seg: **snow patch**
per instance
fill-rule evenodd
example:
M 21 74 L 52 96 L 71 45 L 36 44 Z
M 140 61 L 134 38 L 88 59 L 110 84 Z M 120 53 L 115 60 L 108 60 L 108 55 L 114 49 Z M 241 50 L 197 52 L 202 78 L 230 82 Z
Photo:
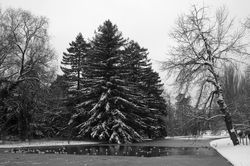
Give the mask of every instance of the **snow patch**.
M 234 146 L 230 138 L 222 138 L 224 139 L 215 140 L 210 142 L 210 145 L 214 148 L 224 157 L 229 161 L 235 166 L 250 166 L 250 145 L 240 145 Z
M 217 139 L 222 138 L 229 137 L 229 135 L 227 131 L 225 130 L 220 130 L 216 132 L 212 132 L 211 130 L 207 130 L 202 132 L 198 135 L 195 135 L 181 136 L 165 137 L 165 139 L 170 139 L 185 140 L 202 140 Z
M 0 144 L 0 148 L 13 148 L 30 147 L 47 146 L 56 146 L 73 145 L 79 145 L 94 144 L 98 144 L 98 142 L 79 141 L 68 141 L 70 142 L 66 141 L 42 141 L 40 142 L 24 142 L 20 143 L 4 144 Z
M 228 137 L 229 136 L 219 135 L 203 135 L 199 136 L 177 136 L 169 137 L 165 137 L 165 139 L 169 139 L 182 140 L 205 140 L 216 139 Z

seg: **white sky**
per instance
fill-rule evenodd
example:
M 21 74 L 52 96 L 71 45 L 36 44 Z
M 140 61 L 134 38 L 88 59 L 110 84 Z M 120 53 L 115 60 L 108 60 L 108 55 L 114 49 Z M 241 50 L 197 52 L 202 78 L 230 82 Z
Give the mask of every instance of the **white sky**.
M 123 37 L 132 39 L 138 42 L 143 47 L 147 48 L 149 51 L 149 58 L 153 59 L 153 67 L 157 69 L 157 63 L 154 62 L 158 60 L 166 60 L 170 42 L 168 34 L 174 26 L 174 23 L 180 14 L 187 13 L 193 4 L 201 6 L 207 6 L 214 10 L 224 5 L 225 5 L 230 13 L 230 16 L 235 17 L 237 21 L 243 21 L 245 18 L 250 16 L 250 0 L 0 0 L 0 4 L 1 8 L 5 9 L 9 7 L 20 8 L 31 11 L 33 14 L 38 15 L 46 16 L 49 20 L 50 25 L 49 30 L 52 45 L 56 49 L 58 57 L 58 64 L 60 63 L 63 51 L 64 53 L 69 46 L 69 43 L 74 40 L 77 34 L 81 32 L 85 38 L 92 38 L 96 29 L 106 20 L 109 19 L 118 26 L 119 30 L 123 32 Z M 163 73 L 160 73 L 161 77 L 165 77 Z M 169 83 L 163 81 L 165 85 Z
M 102 24 L 105 20 L 109 19 L 118 26 L 119 30 L 122 31 L 124 37 L 132 39 L 138 42 L 142 46 L 149 49 L 150 54 L 149 57 L 154 60 L 161 60 L 165 59 L 169 44 L 169 37 L 168 35 L 172 27 L 174 27 L 174 22 L 180 14 L 187 12 L 191 7 L 192 4 L 197 4 L 201 6 L 205 5 L 215 9 L 223 5 L 227 7 L 231 15 L 232 16 L 242 20 L 249 16 L 250 16 L 250 0 L 192 0 L 113 0 L 0 0 L 0 6 L 5 9 L 9 7 L 20 8 L 26 9 L 37 15 L 42 15 L 48 17 L 50 24 L 49 31 L 52 38 L 52 44 L 56 50 L 58 55 L 61 56 L 63 51 L 70 46 L 68 44 L 75 39 L 76 35 L 81 32 L 85 38 L 91 38 L 98 26 Z

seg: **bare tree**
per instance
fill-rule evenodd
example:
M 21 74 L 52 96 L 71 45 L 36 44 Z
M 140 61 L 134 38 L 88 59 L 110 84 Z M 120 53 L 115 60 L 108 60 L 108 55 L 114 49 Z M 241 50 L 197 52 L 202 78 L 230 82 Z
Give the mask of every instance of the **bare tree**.
M 226 12 L 225 8 L 220 8 L 216 13 L 215 17 L 207 17 L 207 8 L 198 8 L 194 5 L 189 14 L 183 15 L 178 18 L 175 29 L 170 35 L 176 42 L 176 44 L 170 51 L 171 58 L 167 61 L 163 63 L 163 69 L 169 71 L 169 74 L 177 74 L 175 81 L 181 90 L 189 91 L 193 87 L 199 87 L 199 94 L 197 106 L 202 104 L 206 107 L 211 105 L 215 97 L 221 113 L 224 117 L 225 123 L 231 139 L 234 145 L 240 144 L 233 126 L 231 115 L 228 111 L 228 109 L 223 97 L 223 91 L 219 74 L 221 73 L 222 64 L 228 63 L 232 64 L 239 61 L 239 56 L 248 55 L 247 48 L 247 44 L 243 43 L 244 34 L 245 30 L 234 30 L 233 25 L 233 20 L 229 19 L 228 13 Z
M 28 79 L 39 79 L 37 78 L 29 78 L 28 73 L 36 67 L 41 69 L 39 75 L 41 77 L 43 77 L 44 72 L 49 65 L 55 54 L 49 43 L 49 37 L 47 32 L 48 24 L 48 20 L 44 17 L 38 17 L 33 15 L 29 12 L 21 9 L 11 9 L 11 8 L 0 14 L 1 23 L 0 28 L 0 36 L 1 40 L 0 45 L 0 51 L 1 55 L 0 64 L 0 84 L 4 84 L 9 86 L 9 91 L 11 86 L 14 90 L 14 88 L 18 83 Z
M 0 70 L 0 109 L 1 113 L 0 118 L 3 119 L 4 124 L 0 126 L 3 131 L 4 125 L 6 121 L 6 116 L 7 112 L 6 107 L 4 100 L 8 98 L 13 91 L 16 90 L 19 85 L 28 81 L 32 81 L 36 80 L 38 82 L 44 81 L 49 73 L 55 53 L 51 47 L 49 41 L 49 36 L 47 31 L 48 27 L 48 20 L 44 17 L 36 16 L 27 11 L 20 9 L 13 9 L 11 8 L 0 12 Z M 35 70 L 36 75 L 32 74 Z

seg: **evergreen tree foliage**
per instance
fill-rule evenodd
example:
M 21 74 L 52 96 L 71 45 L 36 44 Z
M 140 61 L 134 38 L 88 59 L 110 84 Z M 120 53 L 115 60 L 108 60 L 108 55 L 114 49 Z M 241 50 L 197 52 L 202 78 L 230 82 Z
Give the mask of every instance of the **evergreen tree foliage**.
M 149 117 L 145 123 L 150 124 L 150 127 L 146 130 L 146 134 L 150 137 L 160 137 L 164 135 L 166 135 L 166 125 L 164 121 L 164 117 L 166 116 L 166 103 L 164 99 L 161 95 L 163 91 L 163 84 L 161 84 L 160 78 L 157 72 L 153 71 L 150 61 L 147 57 L 148 53 L 146 48 L 141 48 L 139 44 L 131 40 L 126 48 L 128 61 L 130 61 L 130 66 L 132 70 L 131 77 L 131 81 L 138 83 L 138 87 L 143 93 L 144 102 L 147 106 L 149 108 L 150 112 L 147 116 Z
M 89 116 L 88 120 L 78 125 L 80 132 L 79 131 L 80 136 L 87 136 L 110 142 L 123 143 L 143 140 L 140 134 L 140 129 L 144 126 L 146 126 L 140 115 L 144 113 L 145 109 L 137 103 L 139 97 L 135 92 L 135 84 L 128 81 L 129 73 L 128 63 L 124 61 L 124 47 L 126 40 L 123 39 L 122 34 L 118 31 L 117 26 L 112 24 L 110 21 L 105 21 L 103 25 L 99 27 L 92 42 L 92 49 L 90 53 L 91 58 L 88 63 L 83 67 L 84 69 L 88 68 L 84 76 L 85 78 L 84 83 L 85 87 L 81 89 L 83 102 L 78 105 L 79 114 L 74 116 L 75 117 L 85 113 Z
M 48 96 L 47 104 L 48 106 L 47 110 L 45 114 L 47 125 L 50 130 L 48 131 L 47 132 L 47 137 L 52 137 L 52 135 L 64 138 L 68 136 L 67 134 L 68 126 L 67 124 L 72 114 L 71 110 L 67 108 L 65 103 L 68 99 L 68 92 L 69 86 L 66 81 L 67 79 L 65 75 L 57 75 L 57 76 L 56 80 L 52 82 L 48 89 L 49 89 L 47 96 Z
M 132 42 L 128 45 L 128 41 L 123 38 L 116 25 L 113 25 L 109 20 L 99 27 L 91 43 L 91 49 L 88 54 L 87 62 L 82 65 L 83 73 L 82 86 L 80 90 L 79 98 L 82 102 L 77 105 L 77 113 L 72 116 L 69 124 L 82 122 L 76 127 L 79 131 L 78 137 L 85 137 L 94 138 L 105 141 L 119 143 L 141 142 L 144 135 L 145 136 L 149 130 L 152 134 L 154 129 L 162 136 L 163 124 L 159 117 L 165 108 L 164 104 L 162 103 L 163 99 L 159 96 L 161 92 L 159 88 L 161 85 L 159 82 L 159 76 L 153 72 L 147 59 L 147 50 Z M 149 82 L 150 78 L 141 76 L 147 74 L 155 82 Z M 157 106 L 158 101 L 161 105 Z M 87 118 L 86 122 L 83 117 Z M 155 100 L 162 99 L 159 101 Z
M 68 53 L 63 52 L 63 58 L 61 64 L 64 66 L 61 66 L 61 68 L 64 74 L 67 78 L 68 83 L 70 87 L 69 89 L 75 90 L 79 90 L 81 85 L 82 72 L 82 68 L 81 68 L 85 61 L 86 61 L 87 53 L 90 47 L 90 44 L 85 41 L 81 33 L 79 33 L 76 38 L 75 41 L 73 41 L 69 44 L 70 46 L 67 50 Z
M 84 76 L 83 70 L 84 72 L 83 67 L 85 64 L 87 60 L 88 54 L 88 52 L 90 48 L 90 44 L 84 40 L 84 39 L 81 33 L 79 33 L 76 38 L 75 41 L 73 41 L 69 44 L 70 46 L 67 50 L 68 53 L 63 52 L 63 58 L 61 64 L 62 64 L 61 68 L 64 74 L 63 78 L 62 76 L 62 81 L 64 81 L 66 85 L 65 86 L 67 87 L 65 87 L 67 91 L 66 96 L 63 100 L 63 104 L 66 111 L 60 112 L 61 116 L 67 119 L 66 121 L 69 121 L 70 117 L 74 114 L 76 110 L 75 108 L 77 104 L 81 101 L 80 96 L 80 89 L 82 88 L 83 74 Z M 71 137 L 71 132 L 73 127 L 74 127 L 75 123 L 67 126 L 61 131 L 57 131 L 60 133 L 66 133 L 70 132 L 67 137 Z

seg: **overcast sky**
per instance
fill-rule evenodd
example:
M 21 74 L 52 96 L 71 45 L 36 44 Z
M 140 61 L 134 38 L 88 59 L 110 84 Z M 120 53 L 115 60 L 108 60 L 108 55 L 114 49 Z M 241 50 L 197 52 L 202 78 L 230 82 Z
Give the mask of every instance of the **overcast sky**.
M 179 15 L 186 12 L 191 8 L 192 4 L 197 4 L 201 6 L 208 6 L 213 9 L 215 9 L 224 5 L 228 8 L 230 15 L 238 20 L 243 20 L 248 16 L 250 16 L 250 0 L 186 0 L 0 0 L 1 7 L 5 9 L 9 7 L 22 8 L 28 10 L 37 15 L 41 15 L 45 16 L 49 19 L 50 25 L 49 30 L 51 37 L 52 44 L 61 58 L 62 52 L 67 50 L 69 42 L 73 41 L 78 33 L 81 32 L 85 38 L 90 38 L 93 36 L 94 30 L 106 20 L 109 19 L 118 26 L 119 30 L 122 31 L 124 37 L 132 39 L 138 42 L 142 46 L 149 49 L 149 58 L 156 60 L 164 60 L 170 44 L 168 35 L 174 25 L 175 21 Z
M 157 70 L 157 63 L 154 62 L 163 60 L 167 58 L 167 52 L 171 43 L 168 34 L 174 26 L 175 21 L 177 20 L 178 16 L 189 11 L 192 5 L 205 6 L 209 7 L 211 11 L 223 6 L 224 4 L 230 13 L 230 16 L 238 22 L 239 21 L 243 22 L 247 17 L 250 17 L 250 0 L 0 0 L 0 4 L 1 8 L 5 9 L 9 7 L 20 8 L 31 11 L 33 14 L 45 16 L 49 19 L 49 31 L 51 38 L 51 42 L 57 53 L 58 57 L 58 65 L 61 60 L 62 54 L 69 47 L 69 43 L 74 40 L 77 34 L 81 32 L 85 38 L 92 38 L 96 29 L 106 20 L 109 19 L 118 26 L 119 30 L 122 31 L 124 37 L 132 39 L 138 42 L 143 47 L 147 48 L 149 51 L 149 58 L 153 59 L 153 67 Z M 171 83 L 171 81 L 165 81 L 166 76 L 161 71 L 160 74 L 164 81 L 162 82 L 168 87 Z M 215 13 L 211 12 L 211 16 Z M 166 88 L 170 90 L 173 88 Z
M 85 38 L 93 38 L 94 30 L 106 20 L 109 19 L 118 26 L 119 30 L 122 31 L 124 37 L 132 39 L 138 42 L 142 46 L 149 50 L 149 58 L 156 60 L 162 60 L 166 59 L 169 44 L 171 45 L 168 34 L 174 26 L 174 23 L 180 14 L 188 12 L 193 4 L 210 7 L 211 9 L 215 9 L 225 5 L 229 11 L 231 16 L 236 18 L 237 21 L 242 21 L 248 16 L 250 16 L 250 0 L 0 0 L 0 6 L 5 9 L 9 7 L 22 8 L 31 11 L 33 14 L 38 15 L 46 16 L 49 20 L 50 25 L 49 30 L 53 47 L 55 48 L 59 57 L 58 62 L 63 53 L 69 47 L 69 43 L 74 40 L 77 34 L 81 32 Z

